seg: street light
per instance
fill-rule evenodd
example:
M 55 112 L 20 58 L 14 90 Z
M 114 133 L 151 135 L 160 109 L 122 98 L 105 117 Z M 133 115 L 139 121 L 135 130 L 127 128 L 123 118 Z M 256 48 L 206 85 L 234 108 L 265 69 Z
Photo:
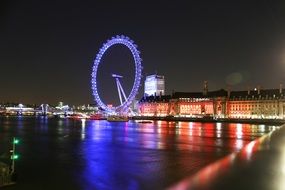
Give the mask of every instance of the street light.
M 14 173 L 15 169 L 15 160 L 16 160 L 20 157 L 18 156 L 20 155 L 16 154 L 15 150 L 16 152 L 16 144 L 19 144 L 19 140 L 17 138 L 13 137 L 13 142 L 12 140 L 13 149 L 9 152 L 12 152 L 11 159 L 12 160 L 11 173 Z
M 13 140 L 13 144 L 18 144 L 19 142 L 19 140 L 14 137 Z

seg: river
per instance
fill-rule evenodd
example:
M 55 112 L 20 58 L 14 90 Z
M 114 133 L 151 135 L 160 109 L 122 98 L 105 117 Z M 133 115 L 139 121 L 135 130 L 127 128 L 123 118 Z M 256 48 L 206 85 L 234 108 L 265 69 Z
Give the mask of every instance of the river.
M 279 126 L 229 123 L 172 122 L 160 121 L 154 121 L 150 123 L 139 123 L 134 121 L 124 122 L 114 122 L 91 120 L 78 120 L 37 117 L 0 117 L 0 161 L 8 162 L 9 152 L 12 138 L 17 137 L 20 141 L 16 148 L 16 152 L 20 155 L 16 163 L 16 169 L 18 176 L 17 184 L 5 189 L 10 190 L 29 190 L 34 189 L 38 190 L 63 189 L 69 190 L 118 189 L 163 189 L 188 176 L 193 174 L 206 165 L 221 158 L 230 153 L 239 151 L 244 145 L 278 127 Z

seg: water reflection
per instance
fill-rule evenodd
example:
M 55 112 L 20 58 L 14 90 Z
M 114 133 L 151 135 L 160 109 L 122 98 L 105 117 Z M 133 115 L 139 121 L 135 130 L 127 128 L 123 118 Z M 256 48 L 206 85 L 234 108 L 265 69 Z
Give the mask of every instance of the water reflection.
M 195 166 L 198 167 L 202 165 L 201 156 L 206 154 L 210 161 L 231 152 L 240 150 L 243 146 L 251 141 L 252 137 L 261 136 L 269 131 L 269 127 L 263 126 L 253 126 L 246 124 L 203 123 L 187 122 L 173 122 L 159 121 L 152 123 L 139 124 L 132 122 L 111 124 L 105 121 L 95 121 L 90 123 L 87 122 L 86 132 L 88 137 L 82 145 L 88 157 L 85 155 L 86 166 L 84 171 L 83 178 L 88 182 L 85 189 L 91 186 L 101 189 L 109 188 L 122 189 L 161 188 L 185 175 L 189 175 L 189 171 L 194 170 Z M 178 157 L 177 155 L 176 151 L 180 152 Z M 149 177 L 150 173 L 153 177 Z M 176 172 L 179 172 L 178 177 Z M 190 154 L 193 158 L 189 157 Z
M 73 189 L 162 189 L 179 180 L 197 171 L 203 166 L 228 154 L 239 150 L 254 139 L 277 128 L 276 126 L 266 126 L 243 124 L 221 123 L 177 122 L 155 121 L 151 123 L 121 122 L 109 122 L 104 120 L 100 121 L 38 118 L 22 118 L 21 120 L 15 119 L 1 120 L 0 137 L 0 148 L 6 145 L 9 138 L 15 134 L 25 142 L 20 147 L 24 152 L 19 167 L 20 172 L 25 173 L 28 167 L 32 174 L 28 173 L 22 178 L 24 184 L 29 184 L 27 189 L 41 189 L 36 184 L 30 183 L 29 179 L 35 179 L 40 186 L 53 186 L 44 179 L 49 178 L 54 181 L 62 179 L 71 183 L 61 185 L 62 188 Z M 34 175 L 39 167 L 47 173 L 42 175 Z
M 276 180 L 276 175 L 274 175 L 274 180 L 270 179 L 270 175 L 267 174 L 268 170 L 264 166 L 264 172 L 261 166 L 260 168 L 260 164 L 253 164 L 261 161 L 256 159 L 253 155 L 259 150 L 263 149 L 266 145 L 265 141 L 270 138 L 264 136 L 251 142 L 244 147 L 239 153 L 233 153 L 216 162 L 213 163 L 205 167 L 193 176 L 189 176 L 168 189 L 171 190 L 201 189 L 230 189 L 236 187 L 233 189 L 253 189 L 253 187 L 257 187 L 260 180 L 260 177 L 258 173 L 258 169 L 265 173 L 265 176 L 269 178 L 269 182 L 265 183 L 261 185 L 271 185 L 269 186 L 274 189 L 271 184 L 280 184 L 284 190 L 284 180 L 280 183 L 274 183 Z M 264 164 L 268 164 L 270 169 L 269 171 L 272 172 L 275 165 L 273 166 L 266 162 L 268 159 L 262 160 Z M 255 175 L 245 177 L 244 174 L 250 173 Z M 267 186 L 261 189 L 268 189 Z M 259 151 L 259 156 L 263 153 Z M 242 125 L 237 125 L 238 128 Z M 261 127 L 260 131 L 264 130 Z M 222 181 L 226 179 L 228 181 Z M 250 180 L 252 183 L 248 183 Z
M 81 139 L 84 140 L 85 138 L 85 129 L 86 123 L 86 119 L 81 119 L 81 129 L 82 127 L 81 134 Z
M 221 128 L 222 124 L 218 122 L 217 124 L 216 122 L 216 134 L 217 138 L 221 138 L 222 132 Z

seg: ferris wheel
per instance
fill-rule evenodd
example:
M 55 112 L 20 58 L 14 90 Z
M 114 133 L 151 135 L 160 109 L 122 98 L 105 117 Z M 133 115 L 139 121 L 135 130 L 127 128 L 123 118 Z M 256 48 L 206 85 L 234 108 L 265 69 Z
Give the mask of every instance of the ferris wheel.
M 137 49 L 137 45 L 128 37 L 123 35 L 118 35 L 110 39 L 105 43 L 103 45 L 100 49 L 94 61 L 94 63 L 92 71 L 92 80 L 91 78 L 92 89 L 93 95 L 96 102 L 99 106 L 101 108 L 107 112 L 111 113 L 112 112 L 123 112 L 127 111 L 135 97 L 138 91 L 140 85 L 142 72 L 142 68 L 141 64 L 142 60 L 140 57 L 140 53 Z M 98 67 L 104 54 L 111 46 L 118 44 L 126 46 L 131 52 L 134 60 L 135 68 L 135 75 L 133 84 L 132 89 L 129 95 L 127 97 L 123 89 L 119 79 L 124 77 L 116 74 L 112 74 L 112 77 L 115 78 L 117 86 L 118 93 L 120 100 L 120 104 L 116 107 L 108 107 L 101 99 L 98 93 L 97 82 L 97 75 Z

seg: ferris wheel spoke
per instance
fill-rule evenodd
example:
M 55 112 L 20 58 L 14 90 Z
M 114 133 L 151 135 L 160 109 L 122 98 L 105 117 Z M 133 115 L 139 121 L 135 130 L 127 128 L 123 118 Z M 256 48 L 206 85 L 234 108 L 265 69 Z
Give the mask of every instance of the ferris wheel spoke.
M 119 96 L 120 101 L 121 105 L 123 103 L 120 89 L 120 83 L 118 78 L 116 78 L 116 83 Z
M 127 100 L 125 93 L 119 80 L 118 79 L 118 83 L 122 93 L 125 100 L 126 102 Z M 121 102 L 121 104 L 122 104 L 122 103 Z

